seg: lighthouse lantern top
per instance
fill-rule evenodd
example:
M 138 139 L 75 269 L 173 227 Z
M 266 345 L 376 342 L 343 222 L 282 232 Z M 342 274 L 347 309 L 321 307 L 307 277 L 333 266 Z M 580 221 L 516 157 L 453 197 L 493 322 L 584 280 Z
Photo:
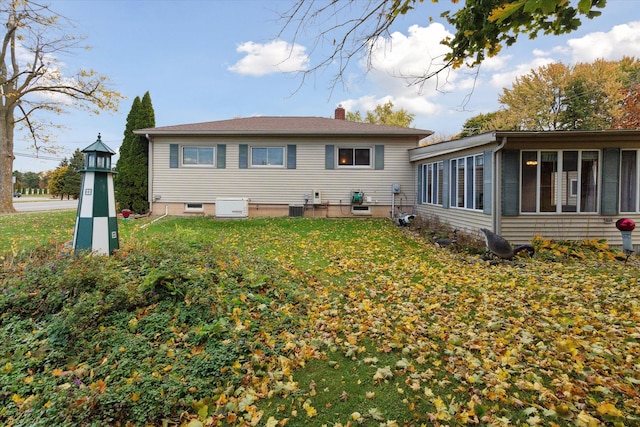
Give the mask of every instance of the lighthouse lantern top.
M 85 155 L 85 166 L 84 171 L 106 171 L 111 172 L 111 156 L 116 153 L 100 140 L 102 135 L 98 134 L 98 138 L 94 143 L 82 150 Z
M 629 232 L 634 230 L 635 228 L 635 222 L 632 220 L 628 218 L 621 218 L 617 220 L 615 224 L 617 228 L 621 231 L 627 231 Z

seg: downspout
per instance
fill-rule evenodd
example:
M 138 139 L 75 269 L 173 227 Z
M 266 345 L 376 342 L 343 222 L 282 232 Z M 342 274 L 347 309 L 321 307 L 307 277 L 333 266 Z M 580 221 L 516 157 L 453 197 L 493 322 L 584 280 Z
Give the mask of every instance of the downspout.
M 165 214 L 155 219 L 148 223 L 143 224 L 140 228 L 141 229 L 143 229 L 164 218 L 167 216 L 168 216 L 168 205 L 165 205 Z
M 153 165 L 153 159 L 152 140 L 148 134 L 144 134 L 148 141 L 148 196 L 149 212 L 152 213 L 153 203 L 153 175 L 152 171 Z
M 501 204 L 502 192 L 500 191 L 501 185 L 498 181 L 498 169 L 501 168 L 501 163 L 498 162 L 498 153 L 507 144 L 507 137 L 503 137 L 499 145 L 492 150 L 492 157 L 494 165 L 492 169 L 492 183 L 494 195 L 493 199 L 492 216 L 492 230 L 496 233 L 500 233 L 501 213 Z

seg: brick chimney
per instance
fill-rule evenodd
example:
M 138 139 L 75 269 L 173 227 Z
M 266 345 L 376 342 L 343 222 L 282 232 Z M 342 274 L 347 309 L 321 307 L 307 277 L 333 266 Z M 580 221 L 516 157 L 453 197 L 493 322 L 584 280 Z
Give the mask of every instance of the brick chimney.
M 335 119 L 338 120 L 345 120 L 346 118 L 346 114 L 345 109 L 341 106 L 343 105 L 339 105 L 335 110 Z

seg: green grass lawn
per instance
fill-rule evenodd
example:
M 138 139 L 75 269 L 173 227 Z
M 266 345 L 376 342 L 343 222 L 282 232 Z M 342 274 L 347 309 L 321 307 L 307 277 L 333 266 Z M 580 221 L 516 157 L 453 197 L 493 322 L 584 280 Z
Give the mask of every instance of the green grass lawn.
M 428 241 L 383 219 L 338 220 L 291 218 L 220 221 L 209 218 L 167 218 L 143 228 L 140 221 L 120 221 L 121 248 L 113 257 L 62 254 L 62 245 L 72 238 L 74 212 L 0 216 L 2 268 L 0 298 L 0 425 L 158 425 L 375 426 L 472 425 L 623 426 L 640 424 L 640 271 L 635 260 L 625 263 L 614 260 L 600 242 L 590 242 L 591 255 L 569 258 L 569 252 L 539 239 L 537 256 L 492 266 L 475 256 L 436 248 Z

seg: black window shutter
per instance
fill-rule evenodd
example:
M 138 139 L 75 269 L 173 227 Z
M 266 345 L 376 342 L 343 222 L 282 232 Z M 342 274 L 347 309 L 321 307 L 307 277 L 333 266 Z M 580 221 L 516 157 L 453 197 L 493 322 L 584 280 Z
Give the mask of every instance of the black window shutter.
M 325 169 L 335 169 L 335 149 L 334 145 L 326 145 L 325 148 Z
M 605 148 L 603 151 L 602 174 L 603 179 L 601 195 L 602 193 L 601 206 L 601 214 L 606 215 L 617 215 L 619 212 L 619 176 L 620 172 L 619 168 L 620 162 L 620 148 Z
M 290 169 L 296 169 L 296 150 L 297 146 L 293 144 L 289 145 L 287 145 L 287 168 Z
M 378 170 L 383 170 L 384 168 L 384 145 L 375 145 L 374 149 L 375 163 L 375 169 Z
M 507 216 L 517 216 L 519 213 L 519 200 L 520 186 L 519 182 L 520 156 L 519 150 L 502 150 L 502 215 Z
M 170 163 L 169 167 L 172 168 L 178 168 L 179 164 L 179 145 L 177 144 L 170 144 Z
M 423 174 L 424 164 L 418 164 L 418 172 L 417 177 L 418 175 L 417 189 L 418 197 L 417 195 L 418 204 L 420 204 L 424 203 L 423 196 L 422 198 L 423 184 Z
M 217 163 L 216 167 L 221 169 L 226 168 L 226 144 L 218 144 L 217 147 Z
M 248 168 L 248 145 L 246 144 L 240 144 L 239 147 L 239 168 L 242 169 Z

